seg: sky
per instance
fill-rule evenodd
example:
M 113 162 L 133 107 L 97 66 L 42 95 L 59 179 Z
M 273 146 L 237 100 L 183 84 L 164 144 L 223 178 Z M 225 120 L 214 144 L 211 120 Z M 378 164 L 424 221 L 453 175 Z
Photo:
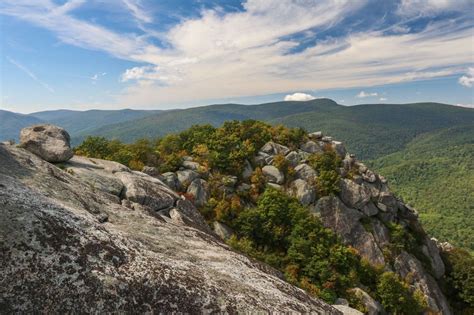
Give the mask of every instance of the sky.
M 252 104 L 288 100 L 307 100 L 326 97 L 344 105 L 375 103 L 400 103 L 433 101 L 474 108 L 474 0 L 287 0 L 221 0 L 1 0 L 0 5 L 0 109 L 24 113 L 55 109 L 160 109 L 181 108 L 220 103 Z

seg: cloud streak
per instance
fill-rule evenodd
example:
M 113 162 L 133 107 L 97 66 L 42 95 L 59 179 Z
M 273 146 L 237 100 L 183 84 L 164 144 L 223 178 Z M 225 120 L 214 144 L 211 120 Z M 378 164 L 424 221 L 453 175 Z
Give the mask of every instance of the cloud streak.
M 26 21 L 54 32 L 59 39 L 68 44 L 84 48 L 103 51 L 117 58 L 137 62 L 136 66 L 126 69 L 120 79 L 126 86 L 116 101 L 122 105 L 154 105 L 223 98 L 250 96 L 304 90 L 363 87 L 427 79 L 459 74 L 472 62 L 472 40 L 473 24 L 470 20 L 454 18 L 448 21 L 434 21 L 415 33 L 402 25 L 403 31 L 388 34 L 380 30 L 355 31 L 343 36 L 318 41 L 301 49 L 295 50 L 302 42 L 294 35 L 304 33 L 317 35 L 328 28 L 341 23 L 348 16 L 363 9 L 368 1 L 330 0 L 279 1 L 251 0 L 244 2 L 242 11 L 224 13 L 219 10 L 204 9 L 199 16 L 183 20 L 163 33 L 160 39 L 166 44 L 158 46 L 147 39 L 147 34 L 120 33 L 97 24 L 74 17 L 71 12 L 82 5 L 84 1 L 70 1 L 60 6 L 46 0 L 39 0 L 33 4 L 25 0 L 4 0 L 0 7 L 0 12 Z M 402 1 L 399 11 L 402 21 L 407 17 L 431 15 L 441 10 L 454 10 L 453 6 L 443 7 L 439 3 L 452 3 L 448 1 L 407 1 Z M 138 0 L 123 0 L 131 15 L 141 22 L 147 23 L 153 20 Z M 463 83 L 470 84 L 468 79 L 462 79 Z M 359 98 L 374 96 L 369 94 Z
M 38 83 L 44 88 L 50 92 L 53 93 L 56 91 L 46 83 L 41 80 L 31 71 L 26 67 L 13 59 L 7 56 L 6 58 L 11 64 L 15 66 L 27 75 L 32 79 Z

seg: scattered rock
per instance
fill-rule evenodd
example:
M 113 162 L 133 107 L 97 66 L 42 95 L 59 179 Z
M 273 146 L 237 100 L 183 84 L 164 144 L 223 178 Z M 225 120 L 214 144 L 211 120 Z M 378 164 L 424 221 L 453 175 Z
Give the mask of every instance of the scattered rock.
M 360 288 L 357 287 L 349 290 L 349 291 L 353 293 L 357 298 L 359 298 L 365 307 L 367 311 L 366 315 L 382 315 L 386 314 L 386 313 L 384 309 L 380 303 L 375 300 L 366 292 Z
M 303 151 L 311 154 L 316 153 L 322 153 L 323 151 L 323 149 L 315 142 L 310 140 L 305 143 L 301 145 L 300 149 Z
M 332 141 L 332 147 L 335 151 L 336 153 L 339 157 L 344 158 L 346 155 L 346 151 L 345 146 L 341 143 L 343 142 L 336 141 Z
M 274 166 L 270 165 L 265 165 L 262 169 L 263 174 L 267 179 L 270 183 L 282 184 L 284 181 L 284 174 Z
M 332 306 L 341 312 L 343 313 L 341 314 L 348 315 L 363 315 L 363 313 L 357 310 L 345 305 L 334 305 Z
M 158 168 L 149 166 L 144 166 L 142 170 L 142 172 L 148 175 L 153 177 L 157 177 L 159 174 Z
M 180 184 L 178 180 L 178 178 L 176 174 L 172 172 L 168 172 L 161 174 L 161 176 L 160 176 L 165 184 L 170 188 L 175 191 L 179 189 Z
M 300 163 L 300 156 L 296 151 L 292 151 L 288 153 L 285 158 L 288 160 L 290 166 L 294 167 Z
M 295 169 L 296 177 L 300 179 L 306 180 L 308 182 L 312 182 L 316 179 L 317 175 L 317 172 L 311 167 L 307 164 L 301 164 L 295 167 Z
M 370 198 L 370 192 L 363 186 L 358 184 L 351 180 L 347 179 L 342 179 L 340 187 L 341 187 L 340 197 L 343 202 L 350 207 L 354 207 L 354 208 L 362 210 L 367 203 L 369 202 Z
M 334 305 L 344 305 L 349 306 L 349 303 L 347 299 L 341 298 L 337 298 L 335 301 Z
M 70 146 L 70 136 L 64 129 L 53 125 L 45 124 L 23 128 L 21 131 L 20 138 L 20 146 L 37 155 L 46 161 L 54 163 L 64 162 L 68 160 L 73 156 L 73 152 Z
M 316 131 L 318 132 L 309 133 L 308 136 L 311 139 L 319 140 L 320 139 L 324 136 L 323 135 L 321 131 Z
M 176 172 L 177 177 L 179 184 L 180 189 L 185 190 L 190 184 L 194 179 L 199 178 L 199 174 L 196 172 L 192 170 L 187 169 L 185 170 L 181 170 Z
M 316 195 L 315 191 L 305 180 L 301 179 L 296 179 L 296 180 L 292 182 L 290 186 L 290 190 L 291 194 L 297 198 L 300 202 L 302 204 L 306 206 L 314 202 Z
M 221 239 L 226 240 L 230 238 L 233 234 L 233 230 L 229 227 L 223 223 L 216 221 L 214 221 L 213 228 L 214 231 Z
M 447 300 L 433 277 L 424 271 L 421 262 L 411 255 L 404 251 L 395 258 L 394 267 L 400 276 L 410 280 L 412 285 L 419 289 L 424 295 L 428 305 L 434 312 L 438 312 L 444 315 L 448 315 L 452 314 Z
M 288 147 L 276 143 L 269 141 L 271 142 L 267 142 L 260 150 L 260 151 L 265 153 L 269 155 L 275 155 L 280 154 L 285 155 L 290 151 Z
M 188 160 L 184 160 L 182 163 L 182 166 L 187 169 L 195 171 L 199 171 L 202 168 L 200 164 L 199 163 Z
M 171 207 L 174 205 L 175 200 L 179 198 L 177 194 L 171 190 L 163 183 L 157 179 L 149 176 L 141 176 L 134 173 L 120 172 L 115 174 L 122 182 L 124 186 L 124 190 L 122 192 L 124 197 L 129 200 L 140 204 L 146 206 L 155 211 Z
M 208 184 L 205 180 L 197 178 L 192 181 L 187 190 L 187 193 L 193 196 L 194 200 L 194 204 L 199 207 L 205 205 L 209 198 L 209 186 Z

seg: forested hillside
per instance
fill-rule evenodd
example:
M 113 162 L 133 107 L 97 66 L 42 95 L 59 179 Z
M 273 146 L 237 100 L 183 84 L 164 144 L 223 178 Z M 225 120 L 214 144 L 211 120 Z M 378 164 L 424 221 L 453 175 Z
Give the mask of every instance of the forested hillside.
M 398 152 L 375 160 L 370 162 L 373 168 L 388 178 L 392 188 L 409 203 L 419 209 L 423 224 L 430 233 L 442 240 L 449 240 L 457 245 L 474 250 L 474 125 L 469 125 L 450 128 L 435 132 L 422 135 L 410 142 L 405 149 Z

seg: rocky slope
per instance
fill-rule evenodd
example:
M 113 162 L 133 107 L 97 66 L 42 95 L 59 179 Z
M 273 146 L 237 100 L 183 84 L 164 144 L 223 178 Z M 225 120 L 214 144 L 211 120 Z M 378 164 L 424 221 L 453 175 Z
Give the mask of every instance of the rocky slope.
M 308 295 L 302 290 L 283 281 L 279 272 L 233 251 L 210 230 L 193 204 L 178 195 L 160 180 L 140 172 L 135 172 L 118 163 L 75 156 L 69 161 L 67 152 L 63 157 L 64 163 L 53 165 L 40 157 L 43 153 L 53 151 L 58 157 L 58 142 L 63 141 L 67 151 L 68 137 L 61 132 L 49 134 L 54 140 L 45 137 L 44 130 L 36 129 L 37 137 L 30 135 L 30 143 L 36 139 L 43 150 L 35 151 L 38 156 L 21 147 L 5 143 L 0 145 L 0 313 L 96 313 L 125 311 L 133 313 L 158 312 L 210 313 L 219 312 L 296 312 L 324 314 L 341 314 L 338 310 Z
M 435 240 L 430 238 L 424 231 L 418 220 L 417 212 L 394 195 L 390 190 L 384 177 L 374 173 L 352 155 L 347 153 L 343 144 L 317 132 L 308 135 L 309 140 L 303 143 L 297 151 L 273 142 L 268 142 L 259 150 L 253 161 L 247 161 L 245 169 L 241 176 L 223 176 L 221 189 L 229 196 L 238 192 L 252 189 L 252 185 L 247 182 L 253 171 L 253 167 L 260 167 L 266 180 L 266 185 L 293 195 L 315 215 L 319 217 L 325 226 L 336 232 L 346 244 L 354 248 L 373 265 L 383 266 L 387 270 L 393 271 L 409 281 L 412 288 L 421 291 L 431 311 L 442 314 L 451 314 L 449 303 L 440 288 L 437 280 L 443 277 L 445 269 Z M 206 203 L 210 195 L 208 180 L 213 181 L 204 167 L 186 156 L 179 171 L 158 174 L 155 168 L 145 167 L 144 171 L 164 181 L 170 187 L 191 196 L 198 206 Z M 340 192 L 334 195 L 319 198 L 314 188 L 314 183 L 319 174 L 308 164 L 308 157 L 314 153 L 323 152 L 326 146 L 332 148 L 342 160 L 342 166 L 338 171 L 342 178 L 339 185 Z M 285 178 L 284 173 L 273 164 L 277 156 L 284 156 L 295 172 L 295 178 Z M 375 300 L 359 288 L 364 295 L 365 305 L 374 314 L 383 311 Z M 214 231 L 226 240 L 233 232 L 222 222 L 214 222 Z

